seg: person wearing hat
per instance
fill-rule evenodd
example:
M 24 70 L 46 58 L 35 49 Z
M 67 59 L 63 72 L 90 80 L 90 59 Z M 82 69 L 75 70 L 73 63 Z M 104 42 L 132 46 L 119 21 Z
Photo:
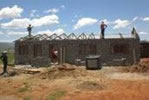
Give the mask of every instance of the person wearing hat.
M 8 60 L 7 51 L 3 51 L 1 56 L 0 57 L 1 61 L 2 59 L 3 65 L 3 71 L 2 75 L 6 73 L 8 73 L 7 70 Z

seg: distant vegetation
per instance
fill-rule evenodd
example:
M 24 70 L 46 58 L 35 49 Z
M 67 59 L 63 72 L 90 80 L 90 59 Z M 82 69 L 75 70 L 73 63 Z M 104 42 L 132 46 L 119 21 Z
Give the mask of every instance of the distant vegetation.
M 7 42 L 9 43 L 5 42 L 0 42 L 0 50 L 1 52 L 5 50 L 14 52 L 14 43 L 13 43 L 9 42 L 11 43 Z
M 12 66 L 14 65 L 14 53 L 12 52 L 8 52 L 8 64 Z M 2 64 L 2 61 L 0 59 L 0 64 Z M 1 55 L 1 54 L 0 53 L 0 55 Z
M 14 65 L 14 43 L 12 43 L 0 42 L 0 56 L 1 54 L 4 50 L 8 51 L 8 64 L 10 65 Z M 2 61 L 0 59 L 0 64 L 2 64 Z

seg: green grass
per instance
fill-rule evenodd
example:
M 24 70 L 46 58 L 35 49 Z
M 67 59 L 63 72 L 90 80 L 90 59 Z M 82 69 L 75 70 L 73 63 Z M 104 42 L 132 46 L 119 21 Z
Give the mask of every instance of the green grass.
M 24 86 L 18 89 L 18 92 L 25 92 L 29 90 L 30 86 L 28 84 L 24 84 Z
M 31 100 L 31 97 L 24 97 L 24 99 L 22 100 Z
M 64 90 L 57 90 L 53 92 L 48 96 L 47 100 L 60 100 L 60 98 L 64 96 L 66 93 L 66 91 Z
M 14 53 L 10 52 L 8 52 L 8 65 L 12 65 L 13 67 L 14 63 Z M 2 61 L 0 59 L 0 64 L 2 64 Z M 0 55 L 1 55 L 1 54 L 0 53 Z
M 28 87 L 24 86 L 26 87 L 19 88 L 18 92 L 24 92 L 28 91 Z

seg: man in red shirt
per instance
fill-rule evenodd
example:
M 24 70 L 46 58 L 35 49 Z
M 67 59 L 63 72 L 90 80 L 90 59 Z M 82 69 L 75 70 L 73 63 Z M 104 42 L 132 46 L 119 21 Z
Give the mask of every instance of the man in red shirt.
M 108 27 L 106 26 L 108 25 L 104 24 L 103 20 L 100 26 L 101 30 L 101 38 L 104 39 L 104 35 L 105 29 Z
M 55 64 L 57 61 L 58 52 L 54 47 L 51 52 L 52 58 L 53 63 Z

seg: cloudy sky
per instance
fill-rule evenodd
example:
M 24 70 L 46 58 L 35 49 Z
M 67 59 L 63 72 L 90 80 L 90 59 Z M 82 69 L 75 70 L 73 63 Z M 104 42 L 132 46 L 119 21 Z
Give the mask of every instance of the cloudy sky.
M 101 21 L 103 20 L 109 26 L 106 30 L 106 35 L 116 35 L 119 33 L 126 34 L 124 35 L 129 35 L 132 29 L 132 26 L 136 28 L 142 40 L 149 40 L 149 0 L 0 0 L 0 42 L 8 42 L 13 41 L 19 38 L 27 35 L 26 26 L 27 28 L 28 24 L 32 24 L 33 26 L 33 34 L 41 34 L 46 33 L 49 35 L 53 33 L 57 33 L 59 34 L 64 33 L 64 32 L 68 34 L 72 33 L 79 34 L 83 32 L 87 34 L 94 32 L 95 34 L 99 34 L 100 30 L 99 26 Z

